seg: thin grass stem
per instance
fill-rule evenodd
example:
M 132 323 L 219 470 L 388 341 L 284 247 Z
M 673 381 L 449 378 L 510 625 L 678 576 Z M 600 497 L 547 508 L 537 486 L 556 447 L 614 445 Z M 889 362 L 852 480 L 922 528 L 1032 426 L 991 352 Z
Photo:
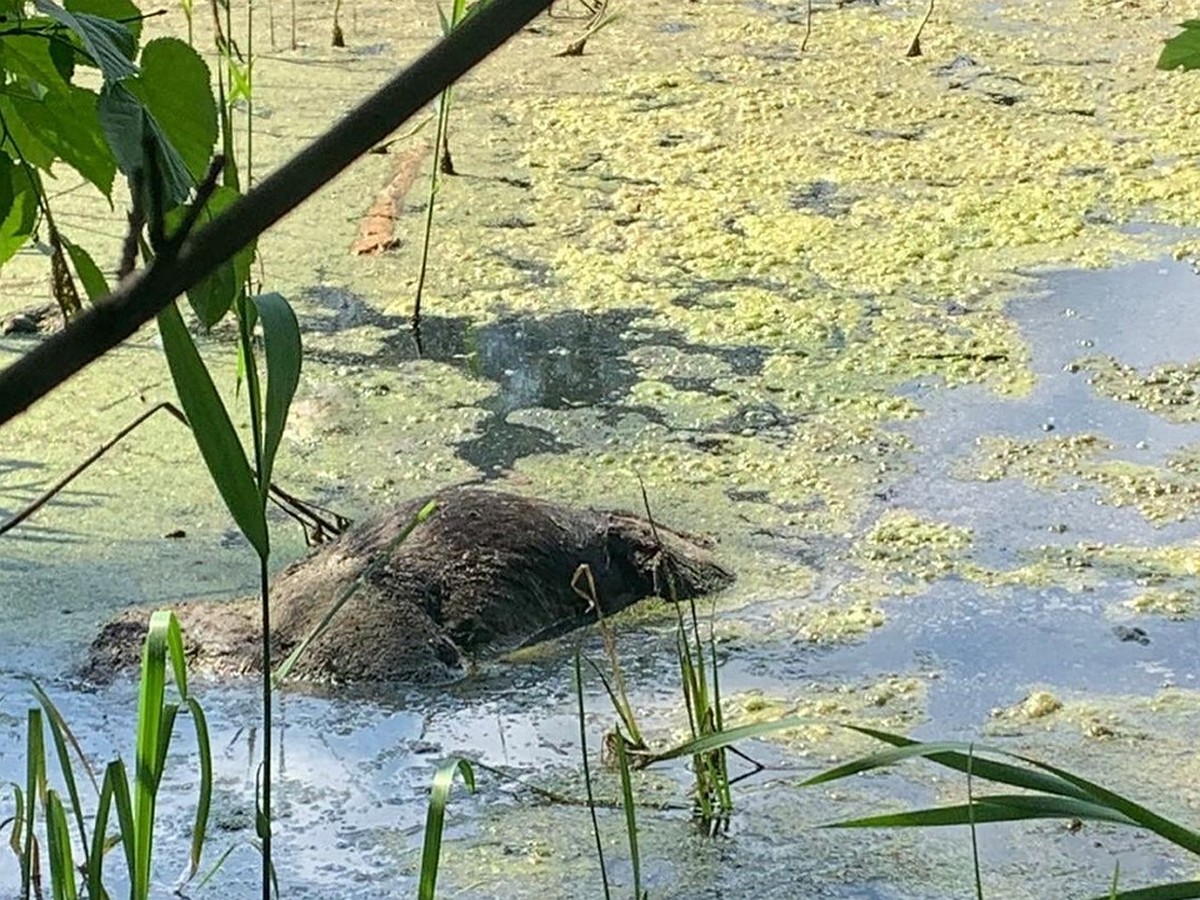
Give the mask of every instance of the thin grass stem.
M 592 825 L 605 900 L 611 900 L 611 896 L 606 867 L 594 796 L 588 750 L 580 650 L 576 648 L 574 661 L 576 694 L 582 759 L 588 807 Z

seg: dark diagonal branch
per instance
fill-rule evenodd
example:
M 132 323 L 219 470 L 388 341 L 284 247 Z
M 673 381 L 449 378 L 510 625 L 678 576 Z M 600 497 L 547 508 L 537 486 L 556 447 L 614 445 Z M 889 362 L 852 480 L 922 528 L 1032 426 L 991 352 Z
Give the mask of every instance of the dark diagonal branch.
M 0 421 L 2 425 L 132 334 L 188 288 L 197 283 L 411 117 L 515 33 L 549 4 L 549 0 L 493 0 L 484 4 L 459 27 L 296 156 L 183 243 L 176 258 L 154 262 L 131 277 L 97 305 L 0 372 Z

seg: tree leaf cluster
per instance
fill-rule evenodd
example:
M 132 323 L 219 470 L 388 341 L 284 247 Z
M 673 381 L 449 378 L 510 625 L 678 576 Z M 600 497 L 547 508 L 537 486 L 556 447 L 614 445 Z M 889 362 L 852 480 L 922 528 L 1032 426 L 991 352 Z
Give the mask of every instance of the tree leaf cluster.
M 158 171 L 157 195 L 164 211 L 183 205 L 206 170 L 218 135 L 217 111 L 207 64 L 189 44 L 171 37 L 156 38 L 142 45 L 142 14 L 132 0 L 37 0 L 0 0 L 0 259 L 2 266 L 36 234 L 42 236 L 52 258 L 56 297 L 67 315 L 73 312 L 64 294 L 75 294 L 71 272 L 93 302 L 110 290 L 104 268 L 80 245 L 59 232 L 47 194 L 46 183 L 74 172 L 98 190 L 111 206 L 118 172 L 133 180 L 149 170 Z M 214 320 L 211 284 L 199 315 L 208 325 Z M 99 87 L 84 86 L 79 77 L 88 68 L 100 73 Z M 223 275 L 227 284 L 250 265 L 244 258 Z M 233 291 L 226 291 L 224 310 L 232 303 Z M 155 154 L 154 166 L 148 165 L 147 152 Z

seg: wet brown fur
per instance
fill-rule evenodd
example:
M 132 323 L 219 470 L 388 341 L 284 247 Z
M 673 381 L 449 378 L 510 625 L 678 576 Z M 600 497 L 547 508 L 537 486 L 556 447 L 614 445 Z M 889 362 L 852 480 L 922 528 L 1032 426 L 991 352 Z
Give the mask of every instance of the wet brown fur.
M 699 540 L 629 514 L 576 508 L 508 493 L 460 487 L 438 493 L 435 513 L 378 565 L 379 557 L 430 498 L 409 502 L 366 521 L 286 569 L 272 582 L 273 664 L 277 665 L 312 629 L 341 594 L 358 579 L 363 581 L 326 631 L 306 652 L 292 673 L 297 678 L 324 681 L 436 681 L 456 677 L 469 659 L 508 649 L 595 619 L 570 583 L 579 564 L 589 565 L 604 612 L 613 612 L 655 593 L 685 599 L 721 588 L 734 579 Z M 253 597 L 228 601 L 192 601 L 176 606 L 194 669 L 219 674 L 245 673 L 260 669 L 259 601 Z M 84 675 L 102 682 L 139 661 L 148 609 L 129 610 L 106 624 L 93 644 Z

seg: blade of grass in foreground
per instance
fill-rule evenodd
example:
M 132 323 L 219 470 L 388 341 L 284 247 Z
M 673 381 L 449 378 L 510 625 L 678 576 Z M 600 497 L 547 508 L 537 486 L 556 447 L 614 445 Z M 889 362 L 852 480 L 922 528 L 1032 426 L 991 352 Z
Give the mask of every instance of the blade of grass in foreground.
M 1025 789 L 1085 800 L 1091 799 L 1087 792 L 1065 780 L 1042 772 L 1034 772 L 1022 767 L 978 757 L 979 752 L 1011 756 L 1001 749 L 958 742 L 919 742 L 906 737 L 862 726 L 842 724 L 844 727 L 892 745 L 896 748 L 865 756 L 819 774 L 802 783 L 807 786 L 824 783 L 862 772 L 893 765 L 898 762 L 915 757 L 926 757 L 938 764 L 965 773 L 968 766 L 967 750 L 973 746 L 976 756 L 972 765 L 972 771 L 976 777 Z
M 971 767 L 975 777 L 1061 798 L 1070 798 L 1105 808 L 1100 818 L 1109 821 L 1122 821 L 1117 816 L 1125 818 L 1125 823 L 1143 827 L 1193 854 L 1200 855 L 1200 834 L 1153 812 L 1121 795 L 1055 766 L 996 748 L 982 748 L 959 742 L 922 743 L 903 736 L 864 727 L 846 725 L 851 729 L 894 745 L 894 749 L 855 760 L 807 780 L 806 785 L 822 783 L 888 765 L 913 756 L 923 756 L 942 766 L 964 772 Z M 1039 771 L 976 757 L 972 762 L 967 754 L 981 751 L 1017 760 Z M 1030 818 L 1027 808 L 1012 808 L 1013 818 Z M 1048 804 L 1045 817 L 1058 817 L 1053 804 Z
M 635 802 L 632 789 L 629 757 L 626 750 L 626 739 L 618 729 L 615 734 L 615 744 L 622 789 L 622 802 L 625 814 L 626 828 L 629 843 L 635 900 L 642 900 L 646 896 L 641 887 L 641 873 L 638 834 L 636 821 Z
M 57 791 L 52 789 L 47 791 L 45 802 L 45 809 L 47 844 L 47 854 L 51 878 L 52 896 L 57 900 L 74 900 L 77 896 L 75 881 L 75 873 L 69 828 L 65 811 Z
M 1135 825 L 1132 820 L 1103 806 L 1073 799 L 1022 794 L 1018 795 L 992 795 L 977 797 L 969 804 L 930 808 L 840 821 L 824 826 L 833 828 L 908 827 L 933 827 L 970 825 L 973 818 L 978 824 L 1029 819 L 1059 818 L 1100 820 L 1125 825 Z
M 991 747 L 986 752 L 1020 761 L 1032 769 L 975 757 L 980 747 L 956 742 L 924 743 L 899 735 L 862 727 L 845 725 L 851 729 L 893 745 L 893 749 L 859 758 L 807 780 L 805 784 L 819 784 L 890 765 L 912 757 L 924 757 L 938 764 L 976 777 L 1036 792 L 1022 795 L 996 795 L 974 798 L 966 805 L 911 811 L 834 823 L 833 827 L 915 827 L 1054 818 L 1068 818 L 1105 821 L 1146 829 L 1194 855 L 1200 855 L 1200 834 L 1102 786 L 1056 766 Z M 1093 900 L 1183 900 L 1200 897 L 1200 882 L 1177 882 L 1124 891 L 1116 891 L 1116 876 L 1109 892 Z
M 588 805 L 596 848 L 605 900 L 609 900 L 611 896 L 595 804 L 588 751 L 582 676 L 581 653 L 577 646 L 575 653 L 574 663 L 581 751 Z
M 1200 897 L 1200 882 L 1195 881 L 1159 885 L 1126 891 L 1113 892 L 1090 899 L 1092 900 L 1195 900 Z
M 228 413 L 185 325 L 175 302 L 168 304 L 158 316 L 159 331 L 177 393 L 211 477 L 236 523 L 261 558 L 269 556 L 269 540 L 264 508 L 254 475 Z
M 73 767 L 68 750 L 68 744 L 82 765 L 94 789 L 98 792 L 99 786 L 91 766 L 83 752 L 79 742 L 71 731 L 60 711 L 38 683 L 33 681 L 33 691 L 47 718 L 63 778 L 74 815 L 79 836 L 80 844 L 84 851 L 83 865 L 87 866 L 87 849 L 89 842 Z
M 22 897 L 29 898 L 32 885 L 39 877 L 36 852 L 37 844 L 34 825 L 37 799 L 44 793 L 46 784 L 45 771 L 44 740 L 41 709 L 28 709 L 26 753 L 27 766 L 26 777 L 24 827 L 24 845 L 21 855 Z
M 160 759 L 163 753 L 164 718 L 173 720 L 173 715 L 166 712 L 164 703 L 168 633 L 171 614 L 157 610 L 151 617 L 143 652 L 139 700 L 136 746 L 136 765 L 133 795 L 133 815 L 134 865 L 130 873 L 130 893 L 133 898 L 149 897 L 153 834 L 157 789 L 160 777 Z
M 445 811 L 455 774 L 460 772 L 464 782 L 472 793 L 475 789 L 474 771 L 468 761 L 460 758 L 453 758 L 443 763 L 436 772 L 433 780 L 424 836 L 418 896 L 419 900 L 434 900 L 440 857 Z
M 739 741 L 759 738 L 782 730 L 815 724 L 828 725 L 828 722 L 801 717 L 787 717 L 782 719 L 766 722 L 755 723 L 706 734 L 663 751 L 647 755 L 643 759 L 645 765 L 701 754 L 720 748 L 729 746 Z

